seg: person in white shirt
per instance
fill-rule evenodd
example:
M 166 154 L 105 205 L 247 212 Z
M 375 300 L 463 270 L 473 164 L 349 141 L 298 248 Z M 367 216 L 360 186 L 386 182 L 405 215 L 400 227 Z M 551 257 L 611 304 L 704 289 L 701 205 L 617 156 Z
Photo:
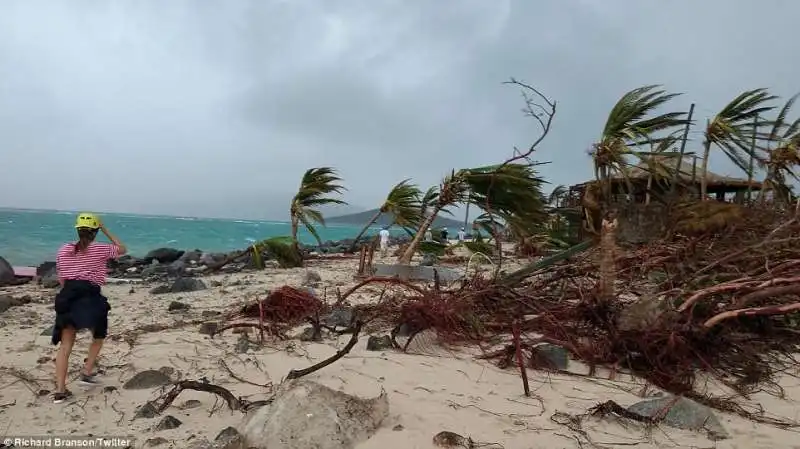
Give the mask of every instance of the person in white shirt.
M 464 242 L 466 238 L 465 228 L 461 228 L 458 233 L 457 235 L 459 243 L 460 242 Z
M 379 232 L 380 242 L 381 257 L 386 257 L 388 249 L 389 244 L 389 240 L 390 234 L 387 227 L 385 227 Z

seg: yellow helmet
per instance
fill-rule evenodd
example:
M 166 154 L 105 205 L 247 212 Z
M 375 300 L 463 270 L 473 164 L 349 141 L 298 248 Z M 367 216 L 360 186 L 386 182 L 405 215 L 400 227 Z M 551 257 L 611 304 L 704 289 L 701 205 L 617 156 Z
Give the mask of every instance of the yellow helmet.
M 94 215 L 90 213 L 80 213 L 76 219 L 75 228 L 83 228 L 96 229 L 100 228 L 100 220 Z

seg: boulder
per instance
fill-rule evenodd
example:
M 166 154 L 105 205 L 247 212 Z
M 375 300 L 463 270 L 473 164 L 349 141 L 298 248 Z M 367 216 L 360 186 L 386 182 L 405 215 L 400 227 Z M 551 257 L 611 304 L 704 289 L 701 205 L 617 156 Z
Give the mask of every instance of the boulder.
M 16 279 L 13 268 L 4 258 L 0 257 L 0 285 L 7 283 L 13 283 Z
M 271 404 L 255 410 L 245 424 L 243 433 L 244 447 L 256 449 L 298 449 L 303 448 L 330 449 L 350 449 L 373 436 L 389 414 L 388 396 L 384 390 L 377 398 L 363 399 L 327 387 L 313 382 L 300 379 L 284 383 Z
M 658 414 L 663 413 L 664 409 L 668 409 L 663 421 L 665 425 L 686 430 L 705 431 L 711 440 L 720 440 L 730 438 L 730 436 L 712 410 L 708 407 L 686 398 L 681 397 L 676 400 L 674 396 L 665 396 L 663 397 L 641 401 L 628 407 L 629 411 L 640 415 L 652 417 Z
M 171 248 L 159 248 L 149 252 L 144 258 L 144 262 L 150 264 L 153 260 L 157 260 L 160 263 L 164 264 L 168 264 L 173 262 L 181 257 L 184 253 L 184 251 Z

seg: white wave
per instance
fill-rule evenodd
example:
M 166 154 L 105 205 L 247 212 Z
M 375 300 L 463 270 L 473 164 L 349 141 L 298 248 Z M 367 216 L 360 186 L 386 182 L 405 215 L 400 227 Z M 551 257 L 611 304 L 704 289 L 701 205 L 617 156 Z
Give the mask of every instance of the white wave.
M 175 239 L 171 240 L 170 240 L 165 243 L 169 244 L 173 244 L 178 242 L 178 240 L 173 240 Z

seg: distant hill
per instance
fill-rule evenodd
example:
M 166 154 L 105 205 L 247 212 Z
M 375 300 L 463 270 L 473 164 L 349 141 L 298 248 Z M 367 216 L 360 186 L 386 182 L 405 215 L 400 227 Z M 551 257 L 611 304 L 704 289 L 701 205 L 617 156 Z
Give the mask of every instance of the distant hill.
M 373 209 L 367 211 L 327 218 L 324 220 L 329 224 L 334 224 L 358 226 L 362 226 L 370 220 L 378 211 L 378 209 Z M 457 229 L 463 226 L 463 221 L 455 220 L 440 216 L 437 216 L 432 227 L 437 228 L 445 226 L 452 229 Z M 393 222 L 393 215 L 388 213 L 382 214 L 375 224 L 375 226 L 386 226 Z

